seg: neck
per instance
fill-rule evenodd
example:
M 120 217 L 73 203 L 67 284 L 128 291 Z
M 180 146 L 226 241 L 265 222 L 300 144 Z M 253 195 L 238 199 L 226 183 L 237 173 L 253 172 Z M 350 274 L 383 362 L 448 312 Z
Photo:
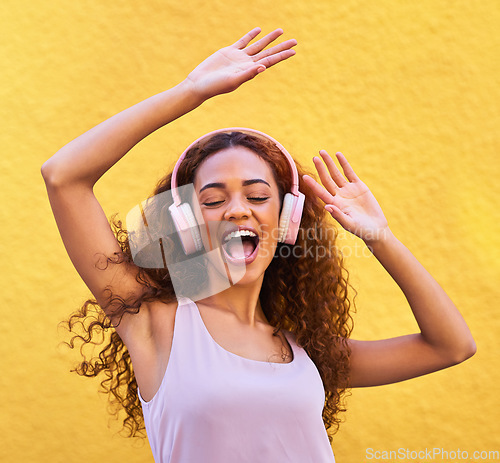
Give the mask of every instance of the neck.
M 259 279 L 248 284 L 238 284 L 232 285 L 223 291 L 198 301 L 202 304 L 232 313 L 240 323 L 244 324 L 250 327 L 254 327 L 259 323 L 269 324 L 262 309 L 259 298 L 260 292 L 264 276 L 263 274 Z

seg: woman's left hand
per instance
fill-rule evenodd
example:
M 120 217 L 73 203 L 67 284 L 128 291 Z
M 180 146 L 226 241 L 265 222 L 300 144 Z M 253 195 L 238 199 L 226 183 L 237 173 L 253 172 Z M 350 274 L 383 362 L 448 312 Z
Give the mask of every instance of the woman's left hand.
M 336 153 L 337 158 L 343 170 L 343 176 L 331 157 L 324 149 L 320 153 L 325 164 L 317 157 L 312 158 L 323 186 L 307 175 L 303 175 L 304 180 L 321 200 L 326 203 L 325 208 L 340 224 L 343 228 L 364 240 L 367 244 L 383 237 L 385 232 L 389 229 L 387 221 L 380 206 L 369 189 L 358 177 L 342 153 Z
M 188 75 L 187 79 L 196 95 L 205 100 L 220 94 L 232 92 L 244 83 L 254 78 L 259 73 L 293 56 L 296 52 L 293 48 L 298 42 L 294 39 L 290 39 L 278 44 L 274 43 L 283 33 L 283 29 L 277 29 L 250 45 L 251 41 L 261 33 L 261 28 L 255 28 L 246 34 L 232 45 L 222 48 L 207 58 Z M 267 49 L 268 45 L 274 45 Z

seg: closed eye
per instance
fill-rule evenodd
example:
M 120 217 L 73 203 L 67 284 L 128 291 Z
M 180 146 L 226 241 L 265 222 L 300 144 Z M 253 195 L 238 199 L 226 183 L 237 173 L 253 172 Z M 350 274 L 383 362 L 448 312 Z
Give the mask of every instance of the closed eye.
M 261 202 L 265 201 L 266 200 L 270 198 L 268 197 L 249 197 L 248 199 L 252 201 Z M 206 206 L 215 206 L 219 204 L 225 202 L 221 200 L 221 201 L 202 203 Z

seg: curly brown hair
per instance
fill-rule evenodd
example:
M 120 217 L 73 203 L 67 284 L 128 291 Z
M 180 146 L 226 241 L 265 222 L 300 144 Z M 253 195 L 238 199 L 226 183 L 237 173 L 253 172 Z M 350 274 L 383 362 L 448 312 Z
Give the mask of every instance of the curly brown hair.
M 272 261 L 266 270 L 260 294 L 262 308 L 276 335 L 283 328 L 294 333 L 297 344 L 304 349 L 317 367 L 324 385 L 326 399 L 322 417 L 330 442 L 340 423 L 339 412 L 345 411 L 344 400 L 348 385 L 350 352 L 347 341 L 352 331 L 351 302 L 348 296 L 348 274 L 341 254 L 336 245 L 337 230 L 321 202 L 302 179 L 302 174 L 315 175 L 296 162 L 299 178 L 299 190 L 305 194 L 304 208 L 297 240 L 294 245 L 279 243 Z M 128 351 L 105 313 L 95 299 L 88 299 L 64 324 L 73 335 L 67 344 L 72 348 L 79 344 L 83 359 L 73 371 L 83 376 L 102 378 L 100 391 L 109 394 L 110 411 L 116 418 L 123 408 L 126 414 L 122 428 L 130 436 L 144 436 L 144 423 L 137 385 Z M 279 189 L 281 205 L 285 193 L 291 190 L 291 169 L 281 150 L 271 141 L 263 137 L 243 132 L 217 133 L 202 140 L 188 151 L 178 171 L 177 178 L 178 186 L 193 183 L 196 170 L 207 157 L 229 147 L 242 146 L 250 149 L 270 164 Z M 128 233 L 115 213 L 109 220 L 122 251 L 112 257 L 106 256 L 106 264 L 124 264 L 137 266 L 137 281 L 143 285 L 144 291 L 141 296 L 132 300 L 113 295 L 111 288 L 107 290 L 109 295 L 107 309 L 120 320 L 125 313 L 138 313 L 143 302 L 150 301 L 172 302 L 177 300 L 171 279 L 177 278 L 180 283 L 189 281 L 190 275 L 171 275 L 166 268 L 148 268 L 146 264 L 136 265 L 138 256 L 132 256 Z M 166 213 L 166 207 L 153 202 L 148 207 L 148 218 L 157 217 L 157 224 L 147 223 L 151 229 L 164 227 L 162 242 L 163 252 L 178 253 L 181 246 L 173 230 L 173 223 Z M 150 198 L 171 190 L 171 172 L 158 182 Z M 100 353 L 85 353 L 85 347 L 100 346 Z

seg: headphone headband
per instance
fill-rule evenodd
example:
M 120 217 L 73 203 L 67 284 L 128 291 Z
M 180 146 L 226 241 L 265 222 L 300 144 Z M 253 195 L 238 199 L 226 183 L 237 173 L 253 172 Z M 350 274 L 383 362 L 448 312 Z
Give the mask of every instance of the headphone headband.
M 254 129 L 238 127 L 233 127 L 229 128 L 217 129 L 202 136 L 189 145 L 184 151 L 176 163 L 173 170 L 171 180 L 171 188 L 173 201 L 176 207 L 181 204 L 181 199 L 177 191 L 177 173 L 179 168 L 187 153 L 197 144 L 204 139 L 220 133 L 240 132 L 263 137 L 274 143 L 281 151 L 285 156 L 289 163 L 292 173 L 292 180 L 291 193 L 295 196 L 299 197 L 298 182 L 298 172 L 294 160 L 285 148 L 276 140 L 263 132 Z
M 211 132 L 199 138 L 186 148 L 176 163 L 171 178 L 171 188 L 173 203 L 169 208 L 177 231 L 179 233 L 182 245 L 187 255 L 203 249 L 202 240 L 198 230 L 196 220 L 188 203 L 181 203 L 181 199 L 178 193 L 177 176 L 178 170 L 188 151 L 202 140 L 215 134 L 237 132 L 260 136 L 274 143 L 286 157 L 292 172 L 292 183 L 291 192 L 285 194 L 279 220 L 279 234 L 278 241 L 289 244 L 295 244 L 300 224 L 305 199 L 305 195 L 298 190 L 298 172 L 294 160 L 282 145 L 268 135 L 253 129 L 234 127 L 233 128 L 219 129 Z

